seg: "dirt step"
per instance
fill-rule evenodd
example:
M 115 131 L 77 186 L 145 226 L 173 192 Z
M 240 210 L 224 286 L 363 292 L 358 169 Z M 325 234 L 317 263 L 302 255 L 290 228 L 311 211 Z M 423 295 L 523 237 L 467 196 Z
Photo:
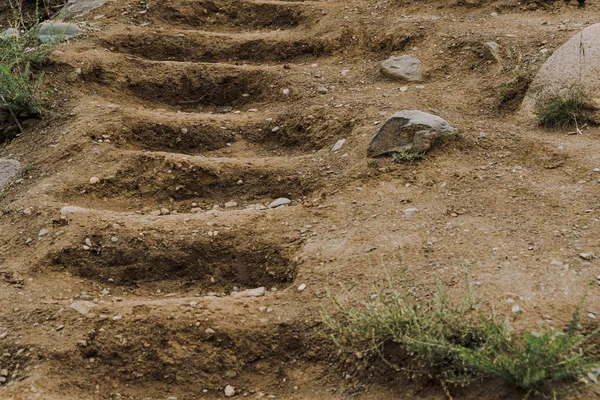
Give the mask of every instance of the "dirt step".
M 200 1 L 188 0 L 176 0 L 174 1 L 162 2 L 147 10 L 144 16 L 146 20 L 156 23 L 166 23 L 189 27 L 201 27 L 205 29 L 227 31 L 234 31 L 262 29 L 290 29 L 308 21 L 308 15 L 307 4 L 290 2 L 249 1 L 239 0 L 204 0 Z
M 133 97 L 130 101 L 147 105 L 169 107 L 178 110 L 196 111 L 203 108 L 230 107 L 267 101 L 275 102 L 298 100 L 299 91 L 295 90 L 290 94 L 284 94 L 282 89 L 292 87 L 291 78 L 293 74 L 287 74 L 285 70 L 267 66 L 240 66 L 228 64 L 199 63 L 167 61 L 149 61 L 106 51 L 91 50 L 87 51 L 63 52 L 55 54 L 54 61 L 82 69 L 79 77 L 83 82 L 85 89 L 101 94 L 106 98 L 118 98 L 123 100 L 124 95 Z
M 284 322 L 275 322 L 273 314 L 259 313 L 254 308 L 235 313 L 186 307 L 174 310 L 170 315 L 153 313 L 149 307 L 139 306 L 134 313 L 115 321 L 110 318 L 96 324 L 87 336 L 78 336 L 79 345 L 71 338 L 71 350 L 59 356 L 67 366 L 58 373 L 68 373 L 70 382 L 92 393 L 96 385 L 103 388 L 111 382 L 121 383 L 120 392 L 127 397 L 140 398 L 139 394 L 146 393 L 150 384 L 155 393 L 166 392 L 185 398 L 212 396 L 220 399 L 223 395 L 223 387 L 228 384 L 248 390 L 256 390 L 256 378 L 260 376 L 260 387 L 266 391 L 271 387 L 275 388 L 281 385 L 281 376 L 270 374 L 271 378 L 264 377 L 270 371 L 276 370 L 283 374 L 301 365 L 303 360 L 312 358 L 314 363 L 325 358 L 327 351 L 320 351 L 316 345 L 323 341 L 309 324 L 286 317 Z M 90 324 L 90 320 L 85 320 L 78 325 Z M 292 393 L 292 384 L 288 390 Z
M 257 203 L 264 203 L 280 197 L 300 199 L 315 190 L 318 176 L 315 166 L 311 166 L 308 159 L 303 157 L 278 157 L 241 159 L 237 158 L 209 158 L 157 152 L 124 152 L 117 156 L 125 161 L 115 169 L 110 176 L 99 177 L 98 183 L 77 183 L 62 193 L 63 200 L 77 203 L 82 201 L 86 204 L 104 204 L 103 199 L 114 199 L 112 205 L 119 204 L 126 209 L 139 210 L 147 206 L 157 207 L 168 204 L 173 201 L 193 200 L 203 207 L 219 204 L 234 200 L 240 204 Z
M 306 108 L 301 112 L 288 113 L 243 107 L 242 110 L 224 114 L 174 112 L 126 107 L 120 107 L 111 111 L 111 118 L 105 118 L 105 123 L 94 125 L 88 132 L 88 136 L 95 141 L 108 139 L 122 148 L 209 155 L 229 157 L 233 155 L 263 157 L 279 155 L 300 155 L 307 151 L 318 150 L 330 146 L 353 129 L 355 121 L 341 109 L 336 113 L 316 107 Z
M 256 234 L 239 230 L 233 231 L 220 230 L 217 238 L 203 235 L 184 239 L 180 237 L 170 239 L 161 234 L 145 233 L 143 237 L 136 232 L 126 232 L 122 228 L 118 234 L 118 242 L 113 242 L 111 234 L 98 233 L 81 238 L 79 242 L 63 248 L 59 253 L 52 256 L 50 261 L 56 270 L 66 270 L 85 278 L 100 282 L 105 285 L 132 286 L 150 291 L 160 290 L 165 291 L 185 290 L 197 293 L 222 292 L 229 293 L 234 286 L 242 289 L 260 287 L 286 287 L 294 281 L 297 271 L 283 242 L 276 243 L 258 238 Z M 87 238 L 92 246 L 84 245 Z
M 135 55 L 152 60 L 172 60 L 201 62 L 238 61 L 261 62 L 279 62 L 302 59 L 308 62 L 319 57 L 331 55 L 339 46 L 339 40 L 327 35 L 314 35 L 290 34 L 286 32 L 230 34 L 220 34 L 189 30 L 157 30 L 137 29 L 124 33 L 124 29 L 118 29 L 114 35 L 105 36 L 100 40 L 101 45 L 117 51 Z
M 297 231 L 284 227 L 276 234 L 264 229 L 269 226 L 268 213 L 237 212 L 233 215 L 222 214 L 217 216 L 205 214 L 156 216 L 118 213 L 75 207 L 67 207 L 61 210 L 63 217 L 62 235 L 56 237 L 55 245 L 39 262 L 38 273 L 48 271 L 48 266 L 55 271 L 68 271 L 78 276 L 116 288 L 123 287 L 139 296 L 155 292 L 160 289 L 163 293 L 177 292 L 182 295 L 203 296 L 210 292 L 229 294 L 235 286 L 240 290 L 262 287 L 283 289 L 295 281 L 299 264 L 295 255 L 303 243 Z

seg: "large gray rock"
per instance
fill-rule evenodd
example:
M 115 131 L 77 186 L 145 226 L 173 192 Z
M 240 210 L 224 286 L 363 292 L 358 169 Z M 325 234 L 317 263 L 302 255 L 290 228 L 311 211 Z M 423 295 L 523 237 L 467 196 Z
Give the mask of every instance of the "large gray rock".
M 415 82 L 421 80 L 422 72 L 422 67 L 420 61 L 408 55 L 401 56 L 397 56 L 391 57 L 382 63 L 380 67 L 380 70 L 383 75 L 392 79 L 406 81 L 413 81 Z
M 58 14 L 56 17 L 57 20 L 67 20 L 76 17 L 82 16 L 90 11 L 99 7 L 106 3 L 109 0 L 69 0 L 68 2 Z
M 440 137 L 455 130 L 448 122 L 437 116 L 416 110 L 404 110 L 391 115 L 379 129 L 371 140 L 368 147 L 368 156 L 375 157 L 397 153 L 421 154 L 430 149 L 435 139 Z
M 77 35 L 81 32 L 80 28 L 74 24 L 62 22 L 47 21 L 40 24 L 40 29 L 38 35 L 39 40 L 44 43 L 52 43 L 61 41 L 69 39 Z
M 522 110 L 528 114 L 535 113 L 544 107 L 555 97 L 566 97 L 574 90 L 582 90 L 595 98 L 600 97 L 600 24 L 595 24 L 578 33 L 562 46 L 545 62 L 532 82 L 522 104 Z
M 0 159 L 0 188 L 6 185 L 8 181 L 19 173 L 21 166 L 19 162 L 15 160 L 7 159 Z

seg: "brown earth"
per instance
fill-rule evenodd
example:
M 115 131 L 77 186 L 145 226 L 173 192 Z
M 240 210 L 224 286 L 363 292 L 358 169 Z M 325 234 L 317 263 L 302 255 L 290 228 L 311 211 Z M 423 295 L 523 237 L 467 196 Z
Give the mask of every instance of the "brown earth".
M 583 26 L 596 22 L 597 3 L 581 9 L 557 1 L 553 7 L 533 2 L 470 0 L 403 1 L 117 0 L 81 18 L 86 34 L 56 50 L 46 72 L 54 104 L 43 122 L 27 120 L 25 133 L 0 147 L 0 157 L 21 160 L 23 174 L 0 192 L 0 366 L 10 372 L 0 391 L 1 399 L 224 399 L 223 389 L 228 383 L 250 398 L 273 395 L 283 399 L 446 399 L 446 393 L 436 382 L 413 382 L 383 371 L 376 362 L 367 366 L 341 355 L 324 335 L 319 310 L 333 307 L 324 292 L 330 287 L 346 303 L 368 297 L 372 282 L 400 257 L 433 291 L 436 276 L 456 295 L 463 295 L 465 273 L 487 305 L 508 316 L 515 301 L 524 311 L 515 324 L 522 329 L 535 329 L 541 322 L 562 330 L 581 296 L 587 292 L 585 326 L 596 326 L 586 313 L 600 314 L 599 262 L 580 259 L 580 252 L 600 252 L 600 157 L 597 127 L 576 136 L 542 129 L 514 114 L 527 82 L 547 57 L 540 49 L 554 50 Z M 388 159 L 366 160 L 366 146 L 381 120 L 403 108 L 433 112 L 460 129 L 463 137 L 434 148 L 423 161 L 401 164 Z M 377 72 L 380 61 L 404 52 L 420 58 L 427 70 L 422 88 L 385 79 Z M 498 382 L 485 382 L 462 389 L 449 388 L 455 399 L 509 399 L 523 396 Z M 482 43 L 498 41 L 506 50 L 502 66 L 483 60 Z M 265 210 L 248 205 L 264 205 L 279 197 L 291 198 L 292 206 Z M 265 297 L 240 297 L 231 292 L 266 286 Z M 95 305 L 86 316 L 69 308 L 74 301 L 90 301 Z M 588 388 L 576 398 L 599 398 L 598 389 Z M 340 152 L 329 151 L 339 139 L 347 139 Z

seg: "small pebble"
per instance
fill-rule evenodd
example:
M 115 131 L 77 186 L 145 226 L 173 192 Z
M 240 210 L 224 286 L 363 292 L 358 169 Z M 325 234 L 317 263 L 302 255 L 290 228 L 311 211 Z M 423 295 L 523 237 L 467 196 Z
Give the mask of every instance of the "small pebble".
M 297 289 L 299 293 L 300 292 L 301 292 L 305 290 L 307 286 L 306 284 L 302 284 L 300 285 L 299 285 Z
M 227 397 L 231 397 L 234 396 L 235 392 L 235 388 L 230 385 L 227 385 L 225 388 L 224 392 Z
M 590 312 L 586 315 L 591 319 L 595 319 L 597 318 L 595 313 Z

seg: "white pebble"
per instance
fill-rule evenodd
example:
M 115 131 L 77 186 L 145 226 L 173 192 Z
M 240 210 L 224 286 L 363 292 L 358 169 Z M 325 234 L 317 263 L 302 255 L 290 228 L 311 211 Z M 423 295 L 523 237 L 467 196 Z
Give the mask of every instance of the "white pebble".
M 224 392 L 227 397 L 231 397 L 234 396 L 235 392 L 235 388 L 230 385 L 227 385 L 225 388 Z

